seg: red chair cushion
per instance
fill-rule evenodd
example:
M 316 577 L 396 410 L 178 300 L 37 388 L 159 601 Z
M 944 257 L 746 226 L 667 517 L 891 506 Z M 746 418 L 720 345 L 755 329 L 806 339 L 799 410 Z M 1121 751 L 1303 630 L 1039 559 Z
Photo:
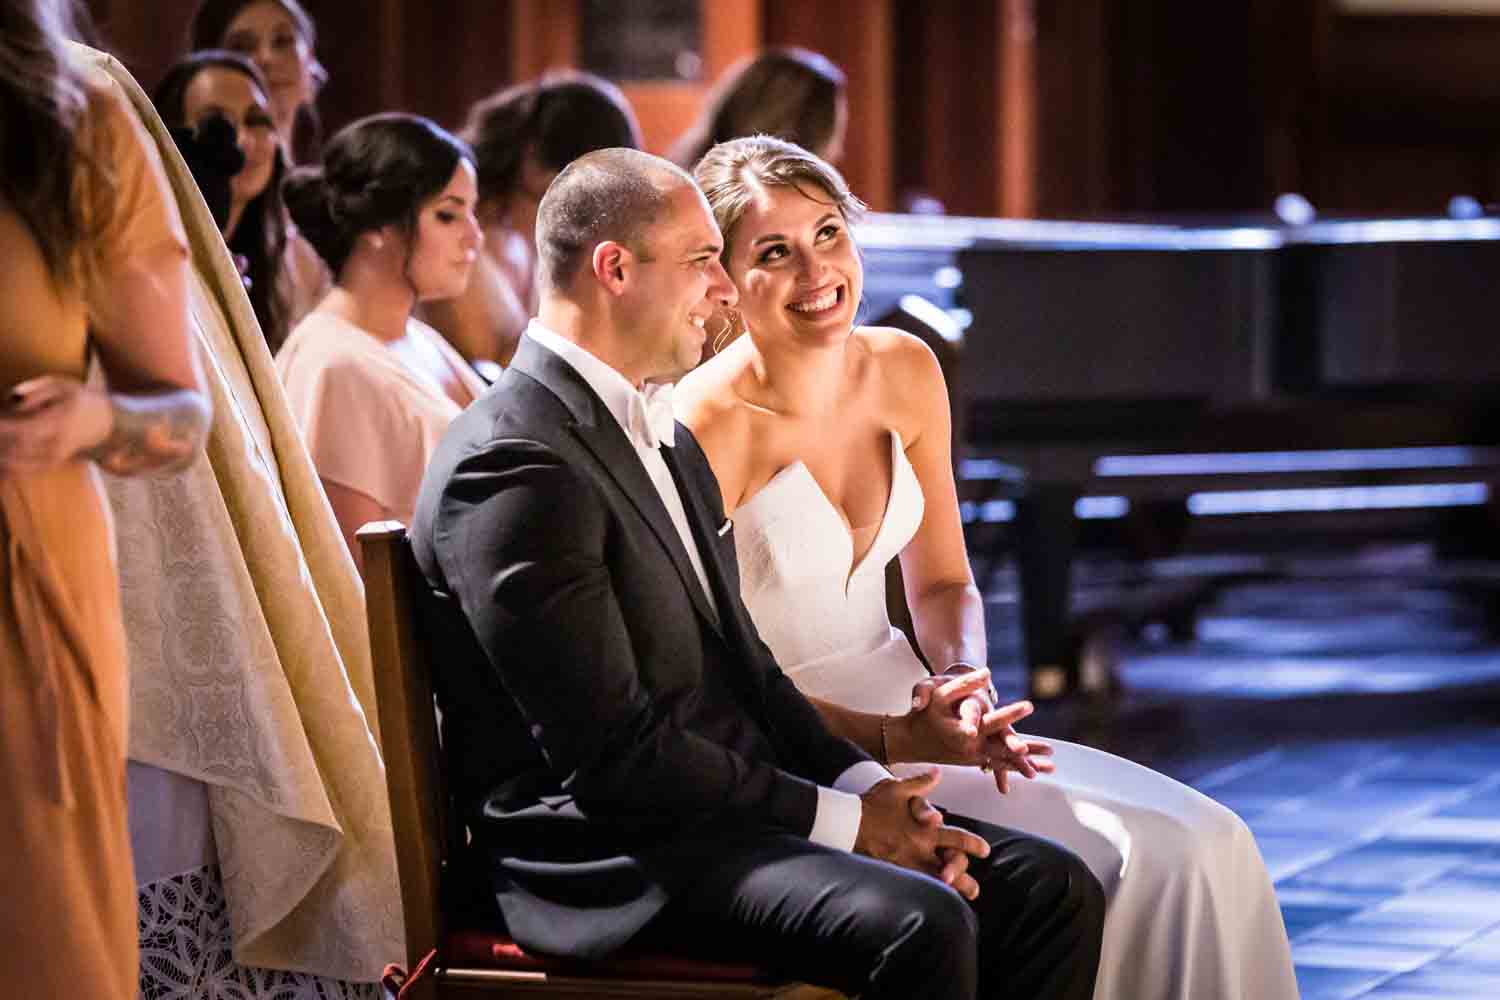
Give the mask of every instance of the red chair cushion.
M 769 982 L 775 979 L 754 966 L 701 961 L 675 956 L 632 951 L 627 948 L 604 960 L 590 961 L 544 957 L 527 953 L 509 937 L 490 932 L 470 930 L 449 933 L 441 962 L 447 966 L 464 966 L 546 973 L 561 976 L 639 980 L 732 983 L 752 983 Z

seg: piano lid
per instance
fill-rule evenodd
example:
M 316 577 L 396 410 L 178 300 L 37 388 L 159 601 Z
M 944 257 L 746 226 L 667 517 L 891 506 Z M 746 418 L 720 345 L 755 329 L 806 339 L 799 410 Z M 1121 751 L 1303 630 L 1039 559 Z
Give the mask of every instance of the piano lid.
M 1231 250 L 1273 250 L 1292 245 L 1368 245 L 1398 243 L 1436 243 L 1500 240 L 1500 219 L 1399 218 L 1327 220 L 1297 226 L 1259 221 L 1232 220 L 1185 223 L 1161 222 L 1098 222 L 870 213 L 853 228 L 860 246 L 872 250 L 952 252 L 980 248 L 1194 251 Z

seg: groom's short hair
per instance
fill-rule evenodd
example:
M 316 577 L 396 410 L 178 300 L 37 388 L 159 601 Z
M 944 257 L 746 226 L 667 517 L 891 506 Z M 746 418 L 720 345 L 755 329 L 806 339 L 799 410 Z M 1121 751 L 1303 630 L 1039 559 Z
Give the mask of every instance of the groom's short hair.
M 599 243 L 610 239 L 643 254 L 644 232 L 659 218 L 671 192 L 681 185 L 693 186 L 691 176 L 670 161 L 634 149 L 612 148 L 588 153 L 569 164 L 549 186 L 538 207 L 536 235 L 539 263 L 539 279 L 542 289 L 566 289 Z

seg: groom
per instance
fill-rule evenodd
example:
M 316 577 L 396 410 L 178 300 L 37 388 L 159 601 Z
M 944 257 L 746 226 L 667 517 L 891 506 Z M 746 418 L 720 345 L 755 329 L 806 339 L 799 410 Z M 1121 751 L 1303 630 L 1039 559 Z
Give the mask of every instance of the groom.
M 594 958 L 629 942 L 700 958 L 744 961 L 865 998 L 1090 997 L 1104 915 L 1101 889 L 1079 859 L 1044 840 L 936 812 L 922 796 L 937 780 L 932 774 L 898 781 L 856 747 L 835 737 L 776 665 L 740 602 L 734 540 L 706 459 L 653 382 L 677 378 L 697 362 L 711 313 L 738 298 L 719 260 L 723 243 L 705 201 L 687 174 L 663 160 L 630 150 L 604 150 L 575 161 L 552 183 L 538 210 L 541 308 L 503 378 L 453 423 L 426 474 L 410 537 L 432 592 L 429 621 L 453 792 L 470 835 L 465 881 L 486 913 L 528 950 Z

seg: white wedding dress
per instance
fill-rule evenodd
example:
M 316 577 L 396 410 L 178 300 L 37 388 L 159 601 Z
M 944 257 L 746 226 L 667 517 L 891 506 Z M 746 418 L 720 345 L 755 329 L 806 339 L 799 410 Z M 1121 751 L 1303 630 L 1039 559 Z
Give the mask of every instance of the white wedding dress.
M 1028 781 L 1013 775 L 1009 795 L 999 795 L 991 776 L 974 767 L 945 766 L 932 800 L 958 813 L 1053 839 L 1079 853 L 1102 883 L 1110 899 L 1095 997 L 1101 1000 L 1277 1000 L 1298 996 L 1288 942 L 1270 879 L 1249 829 L 1233 812 L 1181 783 L 1119 757 L 1080 745 L 1055 740 L 1057 774 Z M 855 565 L 851 533 L 808 470 L 800 461 L 783 469 L 733 515 L 743 597 L 762 636 L 783 668 L 805 694 L 860 710 L 899 715 L 908 711 L 912 685 L 927 672 L 886 614 L 885 568 L 915 533 L 923 513 L 923 495 L 898 437 L 892 432 L 892 491 L 870 550 Z

